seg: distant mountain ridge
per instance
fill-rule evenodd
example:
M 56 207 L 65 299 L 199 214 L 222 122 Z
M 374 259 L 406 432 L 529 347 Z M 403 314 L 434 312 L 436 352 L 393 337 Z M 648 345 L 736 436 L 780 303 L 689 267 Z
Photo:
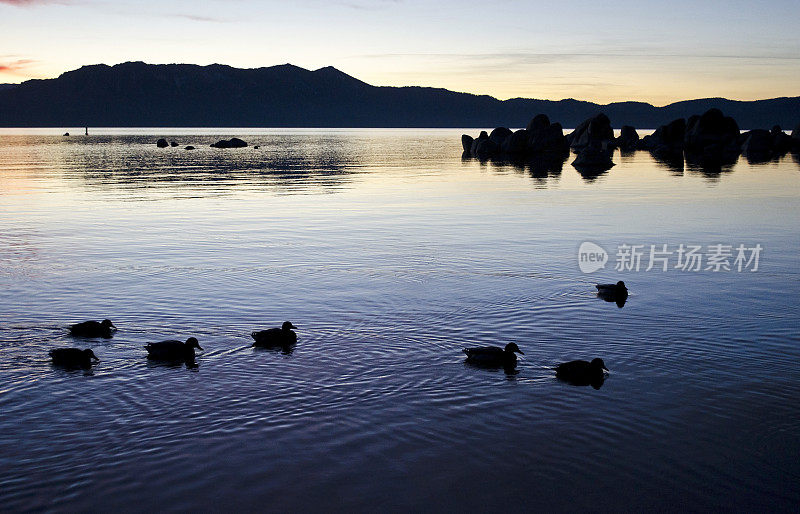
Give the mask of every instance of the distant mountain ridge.
M 716 107 L 736 119 L 741 128 L 771 128 L 775 123 L 792 130 L 800 121 L 800 96 L 751 101 L 738 101 L 716 98 L 681 101 L 659 108 L 643 102 L 621 102 L 604 105 L 571 99 L 556 101 L 516 98 L 503 101 L 489 96 L 455 92 L 437 88 L 372 86 L 332 67 L 312 71 L 288 64 L 263 68 L 243 69 L 217 64 L 205 66 L 186 64 L 153 65 L 140 62 L 129 62 L 111 66 L 101 64 L 84 66 L 53 79 L 30 80 L 18 85 L 0 85 L 0 127 L 66 127 L 71 126 L 152 127 L 490 127 L 498 126 L 524 127 L 534 115 L 542 113 L 566 127 L 572 127 L 599 112 L 605 113 L 616 128 L 626 124 L 641 128 L 651 128 Z

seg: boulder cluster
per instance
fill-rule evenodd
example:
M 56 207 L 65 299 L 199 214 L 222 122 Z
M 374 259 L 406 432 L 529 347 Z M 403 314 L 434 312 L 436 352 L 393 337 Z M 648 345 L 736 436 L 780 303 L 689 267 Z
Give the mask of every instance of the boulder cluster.
M 686 161 L 694 164 L 709 165 L 733 164 L 741 153 L 751 162 L 764 162 L 783 155 L 790 151 L 800 151 L 800 125 L 795 129 L 791 136 L 784 133 L 780 126 L 774 126 L 771 130 L 757 129 L 742 133 L 736 121 L 731 117 L 726 116 L 718 109 L 710 109 L 703 114 L 691 116 L 688 120 L 680 118 L 658 128 L 652 135 L 646 136 L 638 143 L 637 148 L 651 151 L 655 156 L 665 159 L 681 159 L 685 157 Z
M 546 115 L 540 114 L 533 118 L 525 129 L 513 131 L 505 127 L 495 128 L 490 134 L 483 130 L 477 138 L 462 134 L 463 157 L 473 157 L 484 160 L 497 158 L 511 160 L 539 158 L 545 156 L 566 158 L 571 150 L 577 154 L 572 164 L 579 169 L 608 169 L 613 166 L 612 157 L 615 147 L 624 152 L 647 150 L 658 158 L 666 160 L 677 159 L 704 166 L 716 166 L 734 163 L 741 153 L 751 162 L 763 162 L 785 154 L 790 151 L 800 152 L 800 124 L 789 137 L 777 124 L 770 130 L 757 129 L 741 133 L 737 122 L 717 109 L 711 109 L 701 115 L 693 115 L 688 120 L 680 118 L 661 126 L 652 134 L 640 138 L 634 127 L 626 125 L 621 128 L 619 137 L 615 137 L 609 117 L 601 113 L 580 123 L 571 134 L 564 135 L 560 123 L 551 123 Z
M 563 133 L 562 126 L 558 123 L 551 123 L 548 117 L 543 114 L 539 114 L 530 121 L 525 129 L 513 131 L 505 127 L 497 127 L 489 134 L 483 130 L 477 138 L 462 134 L 462 145 L 465 155 L 485 159 L 501 156 L 505 156 L 509 158 L 529 158 L 539 155 L 543 156 L 564 157 L 569 154 L 569 145 Z

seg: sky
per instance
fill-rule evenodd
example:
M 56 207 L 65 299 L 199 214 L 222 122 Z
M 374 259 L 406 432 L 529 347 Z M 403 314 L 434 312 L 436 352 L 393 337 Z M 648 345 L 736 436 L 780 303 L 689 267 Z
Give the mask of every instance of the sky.
M 159 63 L 225 64 L 249 69 L 288 63 L 312 70 L 329 65 L 373 85 L 439 87 L 501 98 L 578 99 L 605 103 L 632 100 L 662 105 L 685 99 L 715 97 L 748 100 L 800 95 L 800 0 L 718 0 L 536 1 L 299 0 L 287 1 L 224 0 L 129 1 L 89 0 L 0 0 L 0 83 L 16 83 L 33 78 L 51 78 L 83 65 L 132 61 Z

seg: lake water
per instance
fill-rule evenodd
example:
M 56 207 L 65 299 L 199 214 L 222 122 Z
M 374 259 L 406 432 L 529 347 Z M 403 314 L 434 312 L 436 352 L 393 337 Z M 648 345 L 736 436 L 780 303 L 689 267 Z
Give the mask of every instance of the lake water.
M 605 174 L 582 176 L 568 163 L 546 169 L 462 160 L 457 130 L 92 130 L 100 135 L 61 137 L 55 130 L 0 131 L 0 510 L 113 511 L 460 511 L 796 511 L 800 500 L 800 269 L 800 158 L 791 155 L 755 166 L 744 160 L 720 171 L 655 162 L 648 152 L 613 156 L 617 165 Z M 145 342 L 196 336 L 204 348 L 194 366 L 160 365 L 145 359 Z M 551 367 L 561 361 L 602 357 L 612 373 L 600 388 L 573 386 L 557 380 Z M 466 365 L 461 347 L 516 342 L 526 353 L 514 371 Z M 253 350 L 249 333 L 287 320 L 300 327 L 293 351 Z M 91 347 L 101 360 L 91 371 L 57 369 L 48 361 L 48 349 L 66 346 Z M 68 336 L 68 324 L 107 316 L 120 328 L 112 339 L 80 340 Z M 588 240 L 610 253 L 605 268 L 588 275 L 579 270 L 578 248 Z M 632 292 L 623 308 L 596 297 L 593 284 L 622 280 Z M 700 246 L 701 270 L 676 268 L 680 244 Z M 730 270 L 705 269 L 715 246 L 731 244 Z M 641 269 L 614 270 L 627 253 L 623 245 L 642 245 Z M 207 145 L 223 137 L 240 136 L 258 148 L 212 150 Z M 180 142 L 179 148 L 157 149 L 154 140 L 163 136 Z M 652 244 L 663 259 L 647 272 Z M 749 262 L 735 259 L 742 244 Z

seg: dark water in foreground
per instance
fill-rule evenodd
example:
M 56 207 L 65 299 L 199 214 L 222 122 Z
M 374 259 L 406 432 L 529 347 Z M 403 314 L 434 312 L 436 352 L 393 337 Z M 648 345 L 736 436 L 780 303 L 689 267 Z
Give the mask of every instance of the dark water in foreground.
M 655 162 L 646 152 L 614 157 L 617 166 L 600 176 L 582 176 L 569 165 L 546 171 L 460 160 L 460 131 L 256 131 L 232 133 L 262 147 L 219 151 L 206 146 L 223 135 L 172 137 L 196 151 L 155 148 L 156 132 L 68 138 L 0 133 L 0 505 L 2 510 L 119 511 L 155 510 L 342 511 L 406 510 L 481 511 L 759 510 L 796 511 L 800 497 L 800 340 L 799 336 L 800 166 L 793 156 L 755 166 L 744 161 L 715 173 Z M 757 271 L 683 271 L 646 268 L 650 245 L 762 245 Z M 465 365 L 460 347 L 514 341 L 526 352 L 514 374 Z M 205 348 L 194 369 L 148 363 L 142 346 L 148 341 L 192 336 Z M 612 372 L 599 390 L 560 383 L 548 367 L 563 360 L 600 356 Z M 292 353 L 249 348 L 249 332 L 288 320 L 299 326 L 299 342 Z M 46 351 L 55 346 L 91 346 L 102 361 L 89 373 L 53 368 Z M 68 336 L 67 323 L 110 317 L 120 329 L 114 339 L 83 342 Z M 588 240 L 612 253 L 606 268 L 587 276 L 578 269 L 578 246 Z M 620 279 L 632 293 L 623 309 L 595 297 L 593 283 Z M 617 246 L 645 245 L 640 271 L 614 271 Z

